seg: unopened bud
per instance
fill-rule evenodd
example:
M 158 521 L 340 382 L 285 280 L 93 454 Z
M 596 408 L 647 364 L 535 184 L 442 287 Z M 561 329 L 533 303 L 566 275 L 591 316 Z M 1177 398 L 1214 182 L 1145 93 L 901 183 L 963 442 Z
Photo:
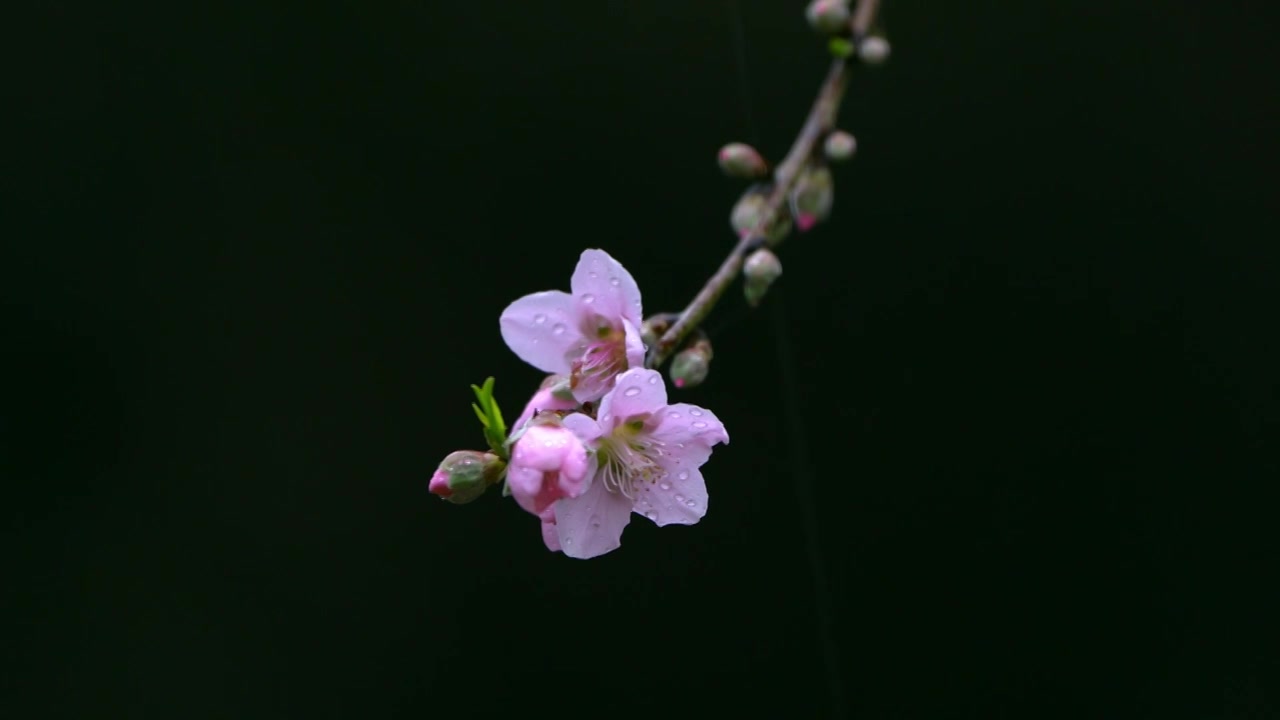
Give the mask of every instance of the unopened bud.
M 834 199 L 834 186 L 831 171 L 824 165 L 810 165 L 801 171 L 791 195 L 790 200 L 796 224 L 800 232 L 805 232 L 829 217 Z
M 669 314 L 656 314 L 644 319 L 640 329 L 642 342 L 647 350 L 655 346 L 671 325 L 673 316 Z
M 429 492 L 457 505 L 472 502 L 486 491 L 487 487 L 500 479 L 505 468 L 505 463 L 493 453 L 477 451 L 455 451 L 447 456 L 441 463 L 429 482 Z
M 775 254 L 766 248 L 762 248 L 752 253 L 743 264 L 744 286 L 744 293 L 747 303 L 753 307 L 758 306 L 770 286 L 782 273 L 782 267 L 780 261 Z
M 847 132 L 840 130 L 835 130 L 828 135 L 824 143 L 824 154 L 829 160 L 837 162 L 848 160 L 855 154 L 857 146 L 855 137 Z
M 695 387 L 703 383 L 709 374 L 709 365 L 712 358 L 712 350 L 709 341 L 704 339 L 696 342 L 676 355 L 672 360 L 669 373 L 673 383 L 677 388 L 686 389 Z
M 730 220 L 735 233 L 740 237 L 756 230 L 767 208 L 767 194 L 769 187 L 758 185 L 748 189 L 733 208 Z M 788 235 L 792 228 L 791 217 L 780 209 L 764 233 L 769 243 L 777 243 Z
M 863 63 L 870 65 L 879 65 L 884 63 L 890 55 L 890 44 L 885 38 L 873 35 L 863 38 L 859 43 L 857 49 L 858 56 Z
M 846 27 L 850 18 L 850 13 L 847 0 L 812 0 L 806 8 L 806 17 L 811 26 L 816 30 L 823 33 L 838 33 Z
M 751 146 L 743 143 L 731 143 L 722 147 L 718 154 L 718 163 L 723 172 L 730 177 L 752 179 L 764 176 L 767 171 L 767 163 L 757 150 Z

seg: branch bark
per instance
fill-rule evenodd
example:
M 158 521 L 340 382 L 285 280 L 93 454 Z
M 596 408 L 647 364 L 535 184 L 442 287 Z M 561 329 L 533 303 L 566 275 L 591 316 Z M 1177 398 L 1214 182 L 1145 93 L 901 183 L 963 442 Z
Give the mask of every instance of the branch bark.
M 765 232 L 785 206 L 803 166 L 815 153 L 828 132 L 833 129 L 847 84 L 851 62 L 845 58 L 835 58 L 831 65 L 805 122 L 787 154 L 774 172 L 774 185 L 754 227 L 743 235 L 717 270 L 651 349 L 646 362 L 646 367 L 658 369 L 707 317 L 725 291 L 737 277 L 747 256 L 756 249 L 769 245 Z M 852 37 L 855 45 L 865 36 L 874 21 L 880 0 L 858 0 L 851 22 Z

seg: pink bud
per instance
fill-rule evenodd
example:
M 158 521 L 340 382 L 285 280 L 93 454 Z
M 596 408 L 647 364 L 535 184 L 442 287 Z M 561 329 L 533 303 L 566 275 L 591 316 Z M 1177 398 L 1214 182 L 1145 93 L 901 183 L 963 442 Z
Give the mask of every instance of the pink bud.
M 757 150 L 751 146 L 743 143 L 731 143 L 722 147 L 718 155 L 718 162 L 723 172 L 730 177 L 749 179 L 761 177 L 767 173 L 767 163 Z
M 445 457 L 429 481 L 429 491 L 441 498 L 457 504 L 469 503 L 484 493 L 488 486 L 498 481 L 505 467 L 505 463 L 493 453 L 477 451 L 457 451 Z
M 535 514 L 540 514 L 555 501 L 564 497 L 577 497 L 586 490 L 589 462 L 585 446 L 573 432 L 558 424 L 558 419 L 552 422 L 530 424 L 512 448 L 511 461 L 507 474 L 508 489 L 523 509 Z

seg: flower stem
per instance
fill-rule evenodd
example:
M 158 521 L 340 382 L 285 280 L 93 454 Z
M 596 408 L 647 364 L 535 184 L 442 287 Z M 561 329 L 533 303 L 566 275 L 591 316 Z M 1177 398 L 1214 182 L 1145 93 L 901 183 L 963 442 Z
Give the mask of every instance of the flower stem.
M 697 327 L 705 320 L 725 291 L 741 271 L 745 258 L 753 251 L 768 244 L 765 233 L 786 203 L 804 164 L 817 152 L 824 137 L 833 127 L 848 80 L 850 60 L 836 57 L 832 63 L 805 122 L 787 154 L 775 171 L 773 187 L 754 227 L 744 233 L 717 270 L 651 349 L 645 365 L 650 368 L 659 368 Z M 880 0 L 858 0 L 851 22 L 852 35 L 855 43 L 865 35 L 873 22 Z

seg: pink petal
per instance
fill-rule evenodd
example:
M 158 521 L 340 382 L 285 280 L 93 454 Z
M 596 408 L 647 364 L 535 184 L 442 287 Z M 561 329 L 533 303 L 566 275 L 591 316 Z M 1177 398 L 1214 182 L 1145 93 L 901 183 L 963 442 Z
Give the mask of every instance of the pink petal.
M 589 445 L 603 434 L 602 430 L 596 420 L 582 413 L 575 413 L 562 418 L 562 425 L 571 430 L 584 443 Z
M 578 497 L 587 489 L 588 483 L 595 471 L 595 456 L 589 456 L 585 448 L 579 442 L 576 448 L 566 456 L 562 465 L 558 480 L 558 487 L 565 497 Z
M 541 530 L 544 543 L 548 549 L 553 552 L 560 552 L 561 548 L 557 531 L 554 510 L 554 504 L 539 514 L 541 521 Z
M 578 317 L 572 296 L 560 291 L 545 291 L 527 295 L 511 303 L 500 316 L 500 328 L 503 339 L 511 350 L 524 361 L 548 373 L 567 374 L 572 370 L 567 355 L 583 342 Z
M 560 500 L 554 507 L 559 540 L 564 553 L 571 557 L 583 559 L 599 556 L 618 548 L 623 530 L 630 520 L 632 501 L 624 495 L 607 492 L 603 482 L 594 481 L 583 495 L 577 498 Z
M 625 350 L 628 363 L 628 369 L 644 367 L 646 349 L 644 345 L 641 333 L 637 326 L 633 324 L 628 320 L 624 320 L 623 324 L 625 336 Z
M 606 318 L 622 318 L 638 326 L 642 323 L 641 295 L 637 284 L 629 272 L 606 252 L 596 249 L 583 251 L 571 279 L 572 294 L 580 309 L 592 311 Z
M 549 501 L 544 490 L 544 481 L 545 473 L 531 467 L 512 466 L 508 468 L 506 482 L 513 496 L 522 509 L 533 514 L 537 514 L 551 502 L 555 502 L 553 497 Z
M 600 425 L 608 431 L 631 416 L 659 411 L 666 406 L 667 394 L 661 375 L 658 371 L 641 368 L 634 368 L 618 375 L 613 389 L 601 400 L 599 411 Z
M 703 408 L 685 403 L 679 403 L 665 408 L 657 415 L 659 423 L 650 433 L 651 438 L 665 443 L 664 467 L 676 471 L 700 467 L 710 457 L 712 446 L 718 443 L 728 444 L 728 435 L 723 425 L 712 412 Z
M 558 471 L 568 456 L 576 451 L 581 452 L 585 458 L 585 451 L 577 437 L 570 431 L 564 428 L 544 425 L 535 425 L 527 429 L 514 446 L 511 457 L 511 465 L 532 468 L 543 472 Z
M 643 515 L 659 526 L 672 524 L 691 525 L 696 523 L 705 515 L 708 504 L 708 495 L 702 474 L 694 466 L 671 470 L 667 477 L 657 483 L 646 483 L 641 486 L 635 501 L 635 512 Z

